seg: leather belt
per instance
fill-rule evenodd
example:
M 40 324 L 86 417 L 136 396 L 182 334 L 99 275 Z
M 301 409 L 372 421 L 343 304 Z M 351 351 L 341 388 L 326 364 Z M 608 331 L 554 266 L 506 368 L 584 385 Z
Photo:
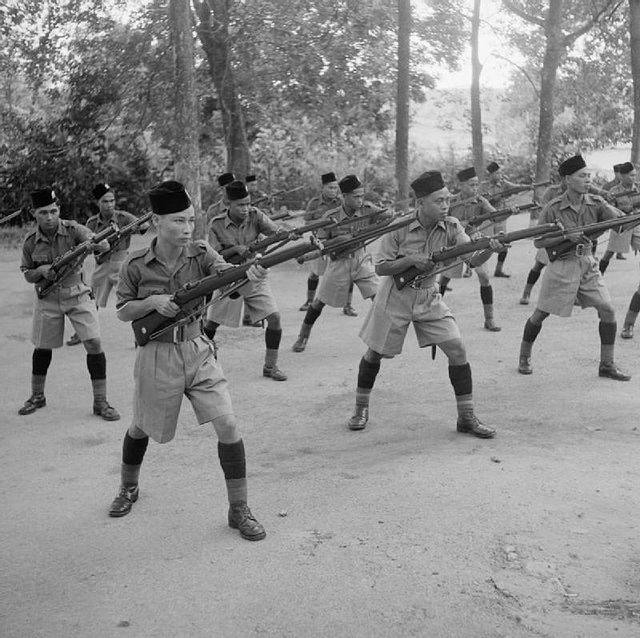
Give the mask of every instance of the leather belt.
M 159 342 L 170 343 L 179 343 L 193 340 L 202 335 L 201 325 L 200 320 L 196 320 L 188 324 L 175 327 L 168 329 L 156 338 L 154 340 Z

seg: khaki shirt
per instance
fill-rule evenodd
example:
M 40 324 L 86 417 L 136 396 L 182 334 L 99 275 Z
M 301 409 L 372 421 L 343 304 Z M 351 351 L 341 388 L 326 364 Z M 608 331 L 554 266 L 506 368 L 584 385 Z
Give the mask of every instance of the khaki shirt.
M 204 241 L 195 241 L 184 248 L 173 269 L 169 270 L 156 254 L 157 238 L 154 238 L 148 247 L 134 252 L 125 261 L 120 271 L 116 292 L 117 298 L 117 308 L 122 308 L 128 301 L 144 299 L 154 294 L 172 294 L 188 283 L 233 267 Z M 191 301 L 182 308 L 185 314 L 202 305 L 205 297 Z
M 60 219 L 54 235 L 50 238 L 42 232 L 38 226 L 25 237 L 20 268 L 23 273 L 33 270 L 42 265 L 52 264 L 55 259 L 91 238 L 93 234 L 90 229 L 74 221 Z M 65 277 L 65 284 L 69 285 L 81 281 L 82 261 Z
M 329 199 L 322 195 L 319 196 L 312 198 L 308 203 L 305 210 L 304 221 L 308 222 L 323 218 L 328 211 L 341 207 L 341 198 L 333 198 Z
M 423 226 L 418 219 L 407 225 L 384 235 L 378 252 L 374 258 L 374 264 L 378 265 L 382 263 L 418 253 L 431 255 L 442 249 L 471 242 L 459 220 L 448 215 L 443 221 L 428 229 Z M 426 287 L 435 282 L 437 275 L 423 277 L 421 286 Z
M 88 219 L 86 225 L 93 233 L 97 234 L 111 225 L 111 221 L 115 224 L 116 228 L 120 229 L 136 221 L 137 217 L 130 213 L 119 210 L 115 210 L 113 215 L 112 220 L 108 222 L 99 214 L 94 215 Z M 117 252 L 123 252 L 129 249 L 131 239 L 131 234 L 118 243 Z M 107 260 L 113 256 L 110 254 Z
M 600 196 L 587 193 L 583 195 L 579 204 L 574 206 L 565 192 L 560 196 L 553 199 L 544 207 L 538 221 L 538 225 L 559 221 L 566 230 L 576 227 L 617 218 L 622 213 L 609 204 Z
M 247 217 L 240 225 L 229 218 L 228 209 L 212 219 L 209 225 L 209 243 L 215 250 L 220 251 L 239 245 L 247 246 L 254 241 L 261 235 L 271 235 L 281 230 L 281 226 L 274 222 L 264 213 L 256 208 L 251 208 Z
M 477 215 L 496 211 L 496 209 L 490 204 L 486 198 L 481 195 L 471 198 L 462 198 L 460 194 L 457 194 L 452 197 L 449 211 L 449 215 L 454 217 L 464 223 Z
M 628 214 L 632 212 L 634 208 L 640 207 L 640 190 L 635 182 L 631 187 L 625 187 L 618 183 L 609 190 L 610 195 L 614 197 L 618 194 L 627 192 L 631 190 L 639 194 L 631 194 L 615 198 L 615 203 L 617 208 Z

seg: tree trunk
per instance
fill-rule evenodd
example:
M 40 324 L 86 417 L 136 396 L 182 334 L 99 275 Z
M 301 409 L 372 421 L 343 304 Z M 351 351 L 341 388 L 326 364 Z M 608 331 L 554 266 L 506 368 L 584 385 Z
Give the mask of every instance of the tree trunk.
M 222 119 L 227 155 L 227 170 L 232 172 L 242 179 L 251 171 L 251 160 L 245 126 L 245 120 L 231 63 L 231 48 L 229 30 L 229 7 L 231 0 L 192 0 L 198 18 L 197 33 L 207 59 L 209 72 L 217 92 Z
M 549 180 L 552 145 L 554 118 L 554 91 L 558 67 L 565 49 L 563 42 L 564 38 L 561 22 L 562 16 L 562 0 L 550 0 L 544 28 L 546 41 L 546 46 L 541 74 L 540 95 L 540 104 L 536 172 L 536 182 Z
M 482 179 L 484 175 L 484 158 L 482 124 L 480 92 L 480 78 L 482 67 L 479 57 L 479 36 L 480 20 L 481 0 L 474 0 L 474 5 L 471 26 L 471 52 L 472 74 L 470 91 L 471 107 L 471 117 L 472 145 L 474 165 L 479 178 Z
M 201 198 L 199 176 L 199 115 L 195 77 L 193 36 L 190 5 L 189 0 L 169 0 L 169 18 L 174 61 L 175 95 L 175 178 L 184 184 L 191 197 L 196 213 L 196 226 L 195 237 L 204 238 L 205 224 L 201 208 Z
M 396 177 L 398 188 L 397 198 L 404 201 L 409 195 L 409 98 L 410 46 L 411 24 L 411 9 L 410 0 L 398 0 L 398 50 L 396 118 L 396 134 L 395 149 Z M 408 206 L 404 206 L 405 211 Z
M 630 14 L 629 22 L 630 36 L 630 49 L 634 96 L 634 113 L 631 157 L 631 162 L 637 165 L 640 160 L 640 0 L 629 0 Z

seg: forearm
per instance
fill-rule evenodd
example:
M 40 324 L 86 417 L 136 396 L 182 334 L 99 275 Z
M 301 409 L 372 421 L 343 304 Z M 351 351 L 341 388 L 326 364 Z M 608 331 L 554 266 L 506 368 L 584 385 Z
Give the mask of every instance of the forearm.
M 376 265 L 375 268 L 376 274 L 380 276 L 392 276 L 404 272 L 413 266 L 414 264 L 409 257 L 402 257 L 392 261 L 391 260 L 382 262 Z
M 43 276 L 38 267 L 34 269 L 28 269 L 23 271 L 23 276 L 24 274 L 25 279 L 28 283 L 33 284 L 37 283 L 43 279 Z
M 155 310 L 155 308 L 151 297 L 147 297 L 146 299 L 138 300 L 131 300 L 127 302 L 117 310 L 117 317 L 124 322 L 130 322 L 146 315 Z

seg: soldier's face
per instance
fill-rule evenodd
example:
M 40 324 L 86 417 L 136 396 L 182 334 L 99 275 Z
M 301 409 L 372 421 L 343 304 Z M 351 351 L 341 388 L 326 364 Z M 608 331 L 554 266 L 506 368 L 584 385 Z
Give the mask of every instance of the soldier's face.
M 574 190 L 575 192 L 583 194 L 587 192 L 591 182 L 590 179 L 590 172 L 587 167 L 585 167 L 565 177 L 567 188 Z
M 184 211 L 165 215 L 154 215 L 154 219 L 157 229 L 158 239 L 172 246 L 179 247 L 186 245 L 191 241 L 195 225 L 195 209 L 191 206 Z
M 339 197 L 340 191 L 339 187 L 337 182 L 330 182 L 322 186 L 322 191 L 325 196 L 330 199 L 335 199 Z
M 100 209 L 100 213 L 105 217 L 109 218 L 112 216 L 115 209 L 115 195 L 111 192 L 107 192 L 103 197 L 98 200 L 98 205 Z
M 431 225 L 444 220 L 449 210 L 451 194 L 446 187 L 417 200 L 418 211 L 418 215 L 423 225 Z
M 258 189 L 256 181 L 246 182 L 246 187 L 249 193 L 252 194 L 256 193 Z
M 626 187 L 630 187 L 635 184 L 637 175 L 635 169 L 625 174 L 620 174 L 620 184 Z
M 463 198 L 476 196 L 478 194 L 479 180 L 477 176 L 465 181 L 460 184 L 461 194 Z
M 494 184 L 496 184 L 500 181 L 501 177 L 501 169 L 497 169 L 499 170 L 493 172 L 489 174 L 489 181 Z
M 60 209 L 56 204 L 51 204 L 47 206 L 38 208 L 33 211 L 33 215 L 40 229 L 45 232 L 54 230 L 58 226 Z
M 242 199 L 230 201 L 229 204 L 229 215 L 233 221 L 240 223 L 246 220 L 249 214 L 250 206 L 250 196 Z
M 364 203 L 364 188 L 358 188 L 353 191 L 349 193 L 343 195 L 344 199 L 344 203 L 346 208 L 351 210 L 355 210 L 361 208 Z

